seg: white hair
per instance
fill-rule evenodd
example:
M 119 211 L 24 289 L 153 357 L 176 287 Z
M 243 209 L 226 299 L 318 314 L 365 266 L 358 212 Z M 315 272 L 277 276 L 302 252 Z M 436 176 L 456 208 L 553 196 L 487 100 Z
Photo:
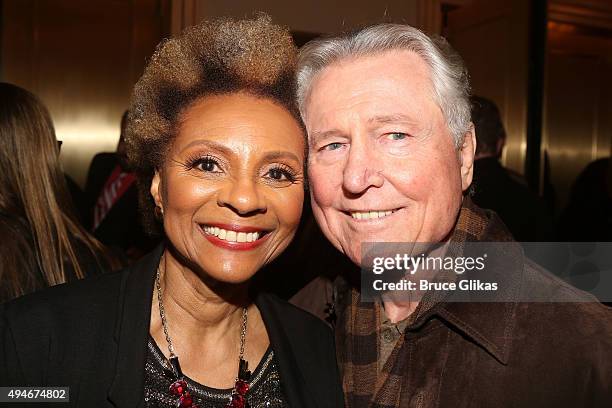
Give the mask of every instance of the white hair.
M 434 101 L 440 107 L 457 149 L 463 142 L 463 137 L 471 129 L 471 120 L 469 96 L 470 89 L 467 71 L 462 59 L 443 37 L 430 37 L 412 26 L 395 24 L 379 24 L 364 29 L 352 34 L 315 40 L 308 43 L 300 50 L 297 75 L 297 92 L 298 106 L 303 119 L 305 116 L 305 106 L 316 76 L 327 67 L 341 60 L 374 55 L 393 50 L 405 50 L 413 52 L 420 56 L 430 68 Z

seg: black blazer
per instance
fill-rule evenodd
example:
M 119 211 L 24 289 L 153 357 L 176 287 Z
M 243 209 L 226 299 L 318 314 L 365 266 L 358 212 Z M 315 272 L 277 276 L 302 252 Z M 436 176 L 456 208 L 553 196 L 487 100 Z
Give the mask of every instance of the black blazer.
M 70 406 L 87 407 L 107 407 L 111 406 L 131 408 L 144 406 L 144 370 L 150 321 L 150 314 L 155 274 L 162 251 L 160 247 L 133 266 L 120 271 L 50 288 L 15 300 L 0 306 L 0 386 L 70 386 Z M 271 345 L 277 359 L 283 388 L 291 408 L 343 407 L 343 398 L 339 380 L 331 331 L 323 322 L 311 315 L 270 294 L 259 294 L 255 299 L 267 329 Z

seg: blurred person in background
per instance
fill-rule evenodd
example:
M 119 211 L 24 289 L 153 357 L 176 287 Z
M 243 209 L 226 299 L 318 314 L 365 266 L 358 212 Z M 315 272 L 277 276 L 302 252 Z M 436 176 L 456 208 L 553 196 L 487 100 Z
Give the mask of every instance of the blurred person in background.
M 472 199 L 479 207 L 490 209 L 496 212 L 517 241 L 530 242 L 554 241 L 554 229 L 552 217 L 548 212 L 544 201 L 530 190 L 521 176 L 502 166 L 500 159 L 506 139 L 506 134 L 498 108 L 493 101 L 479 96 L 472 96 L 470 100 L 471 104 L 471 112 L 477 141 L 472 188 Z
M 135 174 L 129 170 L 125 146 L 125 133 L 127 122 L 127 110 L 121 117 L 121 132 L 115 153 L 105 152 L 97 154 L 93 159 L 89 169 L 85 191 L 89 208 L 88 225 L 93 235 L 105 245 L 123 253 L 131 260 L 135 260 L 151 250 L 159 240 L 146 233 L 142 224 L 138 206 L 138 192 Z
M 612 160 L 608 158 L 602 158 L 588 164 L 576 179 L 571 189 L 568 204 L 559 220 L 558 229 L 561 239 L 568 241 L 588 242 L 597 241 L 608 242 L 612 241 Z
M 0 82 L 0 302 L 5 301 L 42 288 L 82 278 L 87 274 L 96 274 L 117 264 L 105 254 L 104 247 L 81 226 L 75 214 L 59 159 L 59 145 L 49 113 L 43 104 L 33 94 L 12 84 Z

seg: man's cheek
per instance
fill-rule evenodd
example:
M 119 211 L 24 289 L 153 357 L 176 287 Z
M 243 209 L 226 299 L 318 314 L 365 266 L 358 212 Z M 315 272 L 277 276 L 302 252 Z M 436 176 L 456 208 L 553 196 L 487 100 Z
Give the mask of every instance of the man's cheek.
M 311 175 L 310 181 L 312 194 L 311 198 L 317 203 L 321 206 L 326 206 L 330 205 L 333 200 L 334 192 L 333 184 L 329 182 L 323 174 L 318 174 L 316 173 Z

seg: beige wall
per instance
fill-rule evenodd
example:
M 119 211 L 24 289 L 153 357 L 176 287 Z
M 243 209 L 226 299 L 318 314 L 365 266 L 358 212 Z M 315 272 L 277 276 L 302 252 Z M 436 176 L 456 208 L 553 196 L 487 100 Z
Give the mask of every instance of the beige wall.
M 99 151 L 114 151 L 118 139 L 120 118 L 128 103 L 132 86 L 140 75 L 147 58 L 162 37 L 164 1 L 140 0 L 8 0 L 2 2 L 2 45 L 1 66 L 2 80 L 21 86 L 38 95 L 47 106 L 55 123 L 57 138 L 62 141 L 62 161 L 66 171 L 82 186 L 92 156 Z
M 334 1 L 318 0 L 291 2 L 280 0 L 257 0 L 253 1 L 235 0 L 216 1 L 212 0 L 172 0 L 172 31 L 175 35 L 184 28 L 207 18 L 224 16 L 241 17 L 248 17 L 257 11 L 267 12 L 278 23 L 286 25 L 296 32 L 315 33 L 330 33 L 348 30 L 367 24 L 382 22 L 398 22 L 414 25 L 432 33 L 439 33 L 441 28 L 440 0 L 390 0 L 382 1 L 360 0 L 338 0 Z M 460 4 L 470 0 L 454 0 Z
M 475 0 L 471 4 L 450 13 L 449 17 L 448 36 L 449 40 L 465 60 L 470 76 L 473 93 L 494 100 L 498 106 L 508 134 L 502 160 L 504 165 L 523 175 L 526 154 L 527 112 L 529 32 L 529 0 Z

